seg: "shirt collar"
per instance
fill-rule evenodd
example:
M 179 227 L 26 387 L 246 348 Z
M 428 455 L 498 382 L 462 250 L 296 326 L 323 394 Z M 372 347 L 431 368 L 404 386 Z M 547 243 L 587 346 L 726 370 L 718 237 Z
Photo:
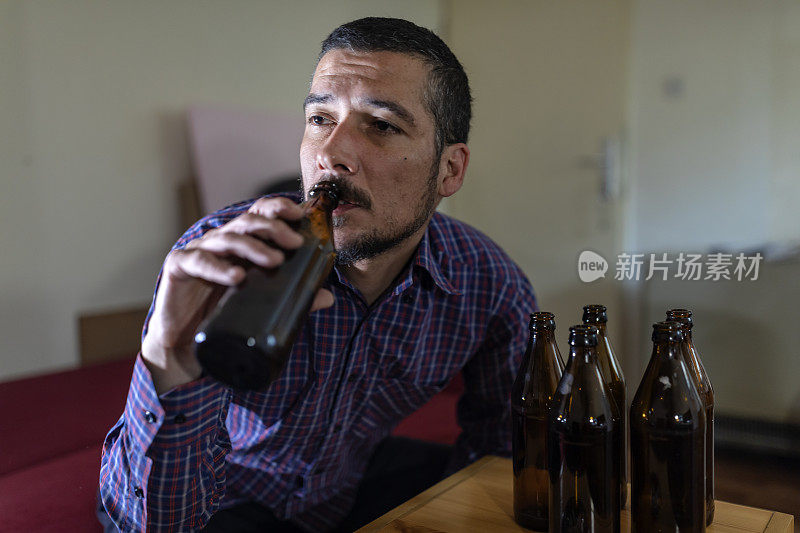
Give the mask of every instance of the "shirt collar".
M 433 251 L 436 244 L 432 242 L 432 234 L 437 231 L 436 214 L 435 214 L 424 234 L 417 249 L 413 261 L 413 265 L 420 267 L 426 271 L 431 277 L 435 284 L 447 294 L 462 294 L 462 292 L 449 278 L 445 273 L 445 261 L 444 257 L 447 257 L 444 240 L 439 243 L 440 249 Z

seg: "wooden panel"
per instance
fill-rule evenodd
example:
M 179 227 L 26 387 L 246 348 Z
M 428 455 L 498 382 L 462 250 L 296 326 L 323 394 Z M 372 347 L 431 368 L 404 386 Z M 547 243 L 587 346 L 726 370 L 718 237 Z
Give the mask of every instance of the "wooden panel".
M 715 501 L 715 520 L 713 526 L 718 524 L 734 527 L 748 531 L 765 531 L 768 524 L 773 513 L 770 511 L 738 505 L 726 502 Z
M 81 364 L 85 365 L 105 361 L 109 361 L 135 355 L 140 349 L 142 327 L 149 307 L 134 308 L 97 313 L 79 315 L 79 329 Z
M 528 531 L 515 523 L 513 519 L 512 465 L 510 460 L 497 457 L 486 457 L 448 478 L 359 530 L 364 533 L 377 531 L 388 532 L 394 531 L 435 532 L 486 531 L 515 532 Z M 793 529 L 793 517 L 789 515 L 717 501 L 715 522 L 706 530 L 710 533 L 791 533 Z M 624 509 L 621 516 L 622 531 L 630 531 L 630 510 Z
M 773 513 L 765 530 L 765 533 L 781 533 L 793 531 L 793 521 L 794 517 L 790 515 L 779 513 Z

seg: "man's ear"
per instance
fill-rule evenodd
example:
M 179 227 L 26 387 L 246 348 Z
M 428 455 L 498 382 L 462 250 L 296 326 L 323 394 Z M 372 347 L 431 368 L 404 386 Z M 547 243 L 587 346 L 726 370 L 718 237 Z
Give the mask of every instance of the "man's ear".
M 440 162 L 440 171 L 438 193 L 441 197 L 449 197 L 459 190 L 463 184 L 464 177 L 469 161 L 470 153 L 469 149 L 465 143 L 456 143 L 445 147 Z

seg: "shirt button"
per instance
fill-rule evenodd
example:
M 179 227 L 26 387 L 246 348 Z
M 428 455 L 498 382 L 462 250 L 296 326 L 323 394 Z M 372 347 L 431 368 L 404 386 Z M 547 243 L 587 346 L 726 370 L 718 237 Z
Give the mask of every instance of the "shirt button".
M 338 433 L 339 432 L 342 430 L 342 425 L 338 423 L 334 426 L 334 432 Z
M 182 424 L 182 423 L 186 422 L 186 416 L 182 413 L 178 413 L 174 418 L 174 422 L 178 424 Z
M 347 378 L 347 382 L 349 383 L 353 383 L 354 382 L 358 379 L 356 375 L 354 374 L 350 374 Z
M 144 497 L 144 493 L 142 489 L 143 488 L 137 487 L 134 488 L 134 493 L 137 498 L 142 498 Z
M 147 422 L 152 424 L 156 422 L 157 418 L 156 417 L 153 413 L 149 411 L 145 411 L 144 413 L 144 417 Z
M 407 293 L 404 293 L 401 298 L 401 301 L 406 304 L 410 304 L 414 302 L 414 298 L 411 294 Z

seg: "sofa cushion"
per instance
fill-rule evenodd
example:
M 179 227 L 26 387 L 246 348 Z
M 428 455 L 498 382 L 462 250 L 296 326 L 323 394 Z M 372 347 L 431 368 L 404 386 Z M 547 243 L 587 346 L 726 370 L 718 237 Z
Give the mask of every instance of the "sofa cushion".
M 55 533 L 98 532 L 103 531 L 95 516 L 95 504 L 99 476 L 101 445 L 97 444 L 49 461 L 45 461 L 0 477 L 0 531 L 17 532 L 47 531 Z
M 134 361 L 133 357 L 126 359 L 77 369 L 0 383 L 0 404 L 3 413 L 0 420 L 0 475 L 7 473 L 90 446 L 94 447 L 102 444 L 105 435 L 123 412 Z
M 432 398 L 428 402 L 397 425 L 393 431 L 393 435 L 406 437 L 444 444 L 454 444 L 461 430 L 456 421 L 456 406 L 463 390 L 463 380 L 461 374 L 458 374 L 447 387 Z
M 95 519 L 95 505 L 100 463 L 101 448 L 104 436 L 123 411 L 134 360 L 130 359 L 0 384 L 0 405 L 9 406 L 0 420 L 0 499 L 0 531 L 18 531 L 89 532 L 102 530 Z M 441 392 L 396 427 L 392 434 L 447 444 L 453 444 L 460 431 L 454 416 L 457 402 L 463 389 L 462 380 L 459 376 Z

